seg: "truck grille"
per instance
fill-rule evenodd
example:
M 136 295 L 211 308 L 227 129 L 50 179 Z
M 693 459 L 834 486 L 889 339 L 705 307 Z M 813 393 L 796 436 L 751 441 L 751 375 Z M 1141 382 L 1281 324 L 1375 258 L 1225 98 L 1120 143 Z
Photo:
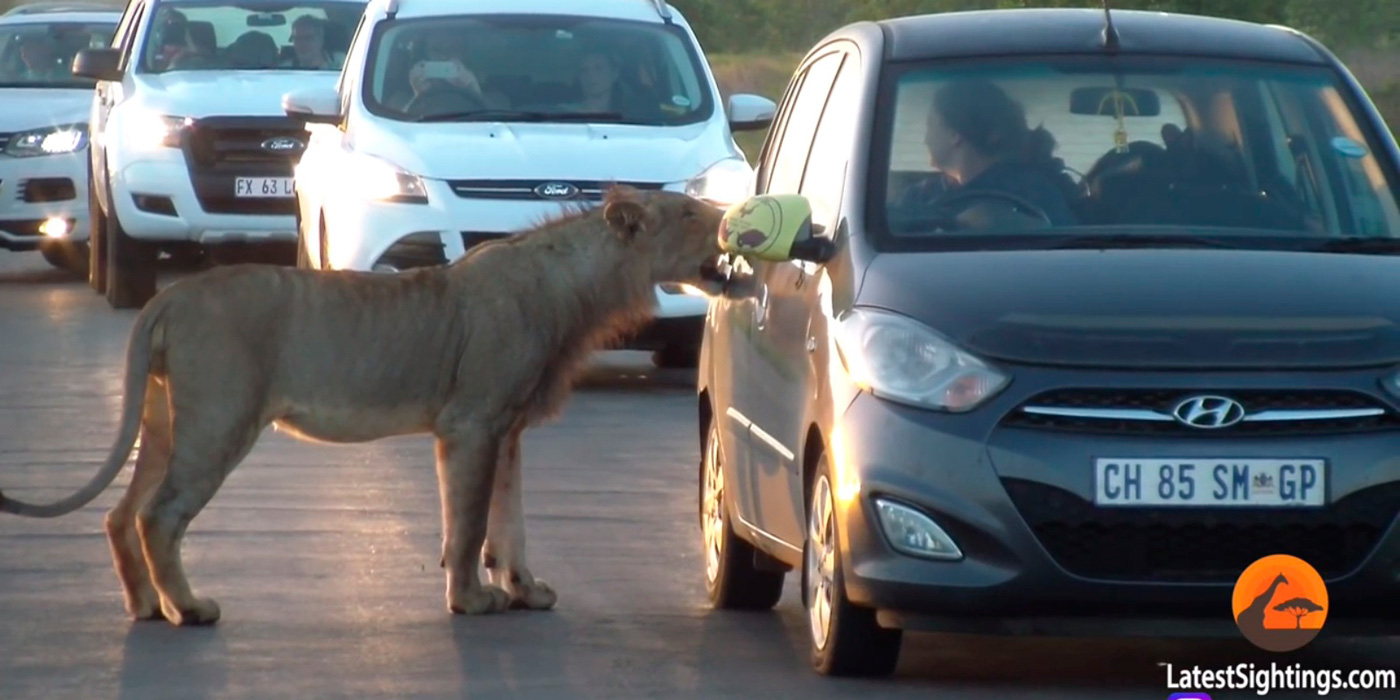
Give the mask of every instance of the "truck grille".
M 1361 490 L 1320 508 L 1198 508 L 1176 507 L 1102 508 L 1066 490 L 1032 481 L 1008 478 L 1001 480 L 1017 510 L 1051 557 L 1069 573 L 1092 579 L 1157 582 L 1233 582 L 1255 559 L 1285 552 L 1309 562 L 1326 579 L 1344 576 L 1357 568 L 1375 548 L 1400 511 L 1400 481 Z
M 269 177 L 290 178 L 305 146 L 307 135 L 299 123 L 285 117 L 212 117 L 197 120 L 184 132 L 182 146 L 195 193 L 202 209 L 208 213 L 292 216 L 296 211 L 293 197 L 236 197 L 235 192 L 236 177 Z M 280 152 L 269 150 L 263 146 L 277 139 L 292 139 L 297 146 Z

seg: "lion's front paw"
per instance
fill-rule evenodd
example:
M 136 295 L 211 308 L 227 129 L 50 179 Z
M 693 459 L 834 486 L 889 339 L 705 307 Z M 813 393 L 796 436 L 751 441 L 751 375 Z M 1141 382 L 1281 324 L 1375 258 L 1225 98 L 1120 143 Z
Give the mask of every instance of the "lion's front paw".
M 543 580 L 536 579 L 532 584 L 518 584 L 512 587 L 510 605 L 511 609 L 548 610 L 553 608 L 557 602 L 558 597 L 555 591 Z
M 475 589 L 470 589 L 459 592 L 455 592 L 449 596 L 448 607 L 455 614 L 475 615 L 497 613 L 505 611 L 510 604 L 510 595 L 502 588 L 487 584 Z
M 175 624 L 180 626 L 201 625 L 211 625 L 218 621 L 221 616 L 220 606 L 211 598 L 195 598 L 188 604 L 178 607 L 167 601 L 162 601 L 162 611 L 165 618 Z

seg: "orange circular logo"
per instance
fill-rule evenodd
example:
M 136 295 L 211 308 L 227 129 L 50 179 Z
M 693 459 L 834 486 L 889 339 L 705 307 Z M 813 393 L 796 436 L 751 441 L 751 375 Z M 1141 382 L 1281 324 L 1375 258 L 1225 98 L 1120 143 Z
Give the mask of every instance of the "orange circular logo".
M 1323 579 L 1310 564 L 1294 556 L 1278 554 L 1264 557 L 1251 564 L 1236 581 L 1233 592 L 1233 610 L 1237 626 L 1245 638 L 1261 649 L 1276 652 L 1292 651 L 1307 645 L 1318 635 L 1325 623 L 1329 606 L 1328 592 Z

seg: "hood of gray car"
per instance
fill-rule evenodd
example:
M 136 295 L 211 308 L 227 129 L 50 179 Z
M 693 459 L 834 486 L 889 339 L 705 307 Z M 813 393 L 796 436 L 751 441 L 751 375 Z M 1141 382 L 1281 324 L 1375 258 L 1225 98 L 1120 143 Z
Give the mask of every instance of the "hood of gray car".
M 1037 250 L 881 254 L 872 261 L 856 301 L 857 305 L 880 307 L 916 318 L 980 357 L 1019 363 L 1106 368 L 1258 369 L 1378 366 L 1400 362 L 1400 256 L 1211 249 Z

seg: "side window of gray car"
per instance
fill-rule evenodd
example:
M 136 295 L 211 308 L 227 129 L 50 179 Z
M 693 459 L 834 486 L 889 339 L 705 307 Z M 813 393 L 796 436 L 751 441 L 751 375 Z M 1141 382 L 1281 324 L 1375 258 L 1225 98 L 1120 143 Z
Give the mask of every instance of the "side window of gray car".
M 841 203 L 849 158 L 852 150 L 859 111 L 862 102 L 859 98 L 862 76 L 860 56 L 853 52 L 846 55 L 824 108 L 820 110 L 820 119 L 803 172 L 799 193 L 807 198 L 812 208 L 813 222 L 825 226 L 828 232 L 834 231 L 835 220 Z
M 844 54 L 838 50 L 824 55 L 809 65 L 804 79 L 793 101 L 766 175 L 764 193 L 797 193 L 820 117 Z

